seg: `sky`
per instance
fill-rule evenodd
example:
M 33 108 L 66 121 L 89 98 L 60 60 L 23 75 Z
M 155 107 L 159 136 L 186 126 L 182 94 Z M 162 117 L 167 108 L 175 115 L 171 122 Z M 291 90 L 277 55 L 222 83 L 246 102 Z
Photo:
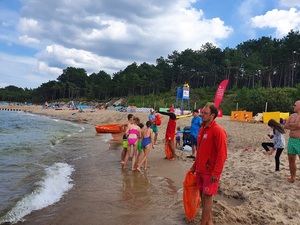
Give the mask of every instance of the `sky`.
M 181 52 L 187 49 L 199 50 L 205 43 L 209 42 L 222 49 L 227 47 L 234 48 L 239 44 L 251 39 L 258 39 L 264 36 L 275 38 L 281 38 L 285 36 L 292 30 L 300 30 L 300 0 L 149 0 L 145 1 L 139 0 L 54 0 L 50 1 L 38 0 L 0 0 L 0 88 L 12 85 L 23 88 L 35 89 L 43 83 L 57 79 L 67 67 L 84 68 L 88 74 L 97 73 L 102 70 L 111 75 L 125 68 L 135 62 L 139 65 L 144 62 L 156 65 L 156 59 L 161 57 L 166 58 L 175 51 Z

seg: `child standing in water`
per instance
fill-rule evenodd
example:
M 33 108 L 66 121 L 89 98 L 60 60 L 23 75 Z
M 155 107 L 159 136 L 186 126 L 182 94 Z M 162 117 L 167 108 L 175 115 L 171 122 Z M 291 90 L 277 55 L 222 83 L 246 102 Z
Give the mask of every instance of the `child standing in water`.
M 279 171 L 280 160 L 280 156 L 282 152 L 285 147 L 285 140 L 283 135 L 285 132 L 285 131 L 281 124 L 277 122 L 273 119 L 270 119 L 268 122 L 268 126 L 273 129 L 271 134 L 268 134 L 269 138 L 273 139 L 273 142 L 264 142 L 262 143 L 262 147 L 267 151 L 263 153 L 266 155 L 272 155 L 276 150 L 275 161 L 275 171 Z M 271 150 L 269 148 L 270 146 Z
M 137 149 L 138 153 L 137 154 L 137 159 L 135 164 L 138 165 L 139 161 L 140 158 L 142 153 L 144 153 L 142 146 L 142 134 L 138 139 L 138 145 Z M 140 123 L 139 126 L 141 129 L 141 133 L 143 133 L 144 124 L 142 123 Z
M 121 153 L 121 159 L 120 163 L 123 164 L 124 164 L 125 156 L 126 158 L 127 148 L 127 140 L 126 131 L 128 127 L 128 125 L 132 123 L 134 117 L 133 114 L 128 114 L 127 119 L 128 120 L 124 123 L 119 125 L 120 129 L 121 132 L 123 130 L 124 133 L 123 138 L 123 149 Z
M 148 170 L 147 169 L 147 166 L 148 158 L 150 151 L 150 147 L 154 148 L 153 137 L 153 132 L 151 128 L 150 128 L 152 123 L 150 122 L 152 121 L 147 121 L 146 124 L 146 128 L 143 130 L 142 135 L 143 139 L 142 140 L 142 146 L 144 150 L 144 156 L 140 163 L 138 165 L 137 169 L 139 172 L 143 172 L 141 171 L 141 167 L 144 163 L 144 171 Z
M 177 149 L 179 145 L 179 148 L 181 146 L 180 139 L 181 139 L 180 130 L 181 130 L 180 127 L 177 127 L 177 130 L 175 138 L 176 136 L 176 142 L 175 146 Z
M 126 131 L 127 140 L 128 144 L 127 149 L 127 153 L 124 162 L 123 169 L 126 169 L 129 158 L 131 154 L 131 150 L 133 147 L 132 166 L 132 170 L 137 170 L 135 169 L 135 165 L 137 158 L 137 153 L 138 139 L 141 135 L 141 130 L 138 124 L 140 124 L 140 121 L 138 117 L 134 117 L 133 122 L 134 123 L 129 124 L 129 125 Z

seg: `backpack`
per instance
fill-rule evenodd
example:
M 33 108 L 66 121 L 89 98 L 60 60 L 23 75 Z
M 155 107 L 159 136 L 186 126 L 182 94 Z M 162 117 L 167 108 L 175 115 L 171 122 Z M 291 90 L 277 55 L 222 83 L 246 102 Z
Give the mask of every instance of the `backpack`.
M 157 126 L 161 125 L 162 122 L 161 118 L 163 117 L 159 114 L 154 115 L 156 116 L 155 125 Z

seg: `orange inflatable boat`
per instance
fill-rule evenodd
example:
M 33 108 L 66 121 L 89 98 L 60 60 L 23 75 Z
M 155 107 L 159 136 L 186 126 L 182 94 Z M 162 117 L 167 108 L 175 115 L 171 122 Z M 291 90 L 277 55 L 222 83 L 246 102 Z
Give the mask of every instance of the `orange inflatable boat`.
M 195 217 L 197 213 L 201 201 L 201 197 L 199 191 L 196 186 L 196 173 L 191 173 L 190 169 L 186 174 L 185 179 L 183 183 L 183 201 L 185 213 L 188 220 L 188 221 L 192 221 Z
M 95 129 L 97 133 L 119 133 L 124 130 L 122 128 L 121 130 L 119 124 L 105 124 L 101 125 L 95 126 Z

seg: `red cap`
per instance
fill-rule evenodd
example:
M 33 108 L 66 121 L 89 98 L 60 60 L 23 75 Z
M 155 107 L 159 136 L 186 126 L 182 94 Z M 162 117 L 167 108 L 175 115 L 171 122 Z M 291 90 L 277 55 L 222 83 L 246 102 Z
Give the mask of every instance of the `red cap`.
M 172 107 L 168 109 L 168 111 L 173 112 L 175 111 L 173 107 Z

